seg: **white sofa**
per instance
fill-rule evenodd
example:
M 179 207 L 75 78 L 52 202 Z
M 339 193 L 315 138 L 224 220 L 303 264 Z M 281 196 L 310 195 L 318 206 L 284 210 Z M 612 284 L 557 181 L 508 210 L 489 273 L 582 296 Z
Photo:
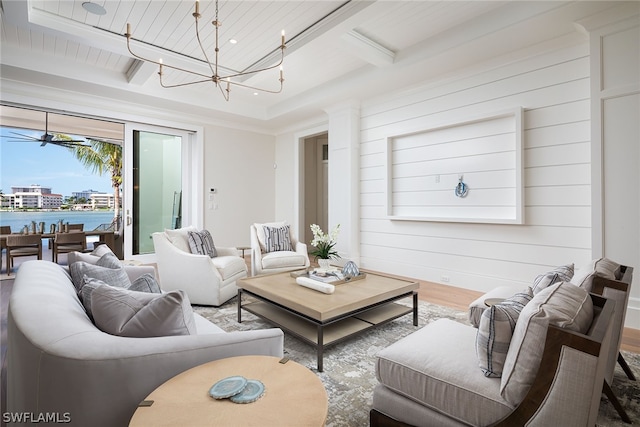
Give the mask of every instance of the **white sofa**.
M 218 306 L 237 295 L 236 281 L 247 276 L 247 267 L 244 259 L 239 256 L 238 251 L 235 247 L 216 247 L 218 256 L 212 258 L 207 255 L 203 255 L 190 252 L 186 236 L 189 231 L 197 231 L 192 227 L 187 227 L 177 230 L 169 230 L 152 234 L 159 276 L 159 283 L 163 291 L 184 290 L 187 294 L 192 304 Z
M 110 335 L 101 331 L 92 323 L 79 299 L 67 269 L 51 262 L 34 260 L 23 263 L 18 270 L 9 303 L 7 365 L 7 412 L 12 413 L 28 413 L 37 418 L 41 414 L 58 414 L 59 419 L 70 418 L 70 424 L 78 426 L 126 426 L 141 401 L 153 390 L 170 378 L 190 368 L 212 360 L 241 355 L 268 355 L 281 357 L 283 353 L 283 332 L 278 328 L 227 333 L 194 312 L 197 335 L 188 335 L 146 338 L 133 338 Z M 153 267 L 125 267 L 131 280 L 144 273 L 154 273 Z

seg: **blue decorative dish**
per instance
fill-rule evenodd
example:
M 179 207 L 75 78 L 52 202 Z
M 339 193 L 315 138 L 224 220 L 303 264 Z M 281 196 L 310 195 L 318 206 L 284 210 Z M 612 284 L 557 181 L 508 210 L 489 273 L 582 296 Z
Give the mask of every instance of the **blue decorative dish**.
M 235 403 L 239 403 L 241 404 L 254 402 L 264 395 L 265 390 L 265 386 L 261 381 L 257 380 L 248 380 L 246 387 L 239 393 L 235 395 L 230 397 L 230 400 Z
M 232 376 L 221 380 L 214 384 L 209 391 L 209 395 L 215 399 L 224 399 L 236 395 L 244 390 L 248 383 L 247 379 L 241 376 Z

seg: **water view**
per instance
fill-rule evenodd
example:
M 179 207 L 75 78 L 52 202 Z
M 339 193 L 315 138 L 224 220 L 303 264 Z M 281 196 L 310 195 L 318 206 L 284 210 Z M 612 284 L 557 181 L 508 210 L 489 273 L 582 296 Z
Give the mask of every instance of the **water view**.
M 26 225 L 30 225 L 33 220 L 38 224 L 45 221 L 45 230 L 48 231 L 51 224 L 57 224 L 59 220 L 73 224 L 80 223 L 84 224 L 84 231 L 93 230 L 102 224 L 109 224 L 112 220 L 114 216 L 114 211 L 16 211 L 0 211 L 0 225 L 5 226 L 11 226 L 12 232 L 19 232 Z

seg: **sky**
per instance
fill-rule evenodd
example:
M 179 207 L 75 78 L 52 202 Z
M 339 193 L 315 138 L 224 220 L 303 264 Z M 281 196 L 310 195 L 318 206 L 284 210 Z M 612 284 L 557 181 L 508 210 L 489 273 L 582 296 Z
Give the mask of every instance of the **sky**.
M 112 193 L 109 174 L 100 175 L 94 174 L 80 163 L 67 148 L 49 144 L 41 147 L 39 142 L 15 142 L 14 136 L 11 132 L 34 136 L 38 138 L 42 135 L 43 131 L 32 131 L 0 127 L 0 188 L 5 193 L 11 193 L 11 187 L 38 184 L 44 187 L 50 187 L 53 194 L 60 194 L 64 197 L 71 196 L 73 192 L 79 192 L 87 190 L 93 190 L 106 193 Z

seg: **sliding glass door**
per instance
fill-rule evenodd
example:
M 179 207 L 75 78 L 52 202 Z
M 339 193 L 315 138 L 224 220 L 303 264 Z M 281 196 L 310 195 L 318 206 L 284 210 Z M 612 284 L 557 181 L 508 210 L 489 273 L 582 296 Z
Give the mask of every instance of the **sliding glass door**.
M 126 128 L 125 157 L 126 172 L 123 216 L 124 220 L 124 248 L 125 258 L 148 262 L 153 261 L 154 248 L 151 236 L 153 232 L 178 228 L 193 221 L 189 211 L 191 189 L 189 172 L 191 147 L 193 135 L 183 131 L 152 126 L 131 125 Z

